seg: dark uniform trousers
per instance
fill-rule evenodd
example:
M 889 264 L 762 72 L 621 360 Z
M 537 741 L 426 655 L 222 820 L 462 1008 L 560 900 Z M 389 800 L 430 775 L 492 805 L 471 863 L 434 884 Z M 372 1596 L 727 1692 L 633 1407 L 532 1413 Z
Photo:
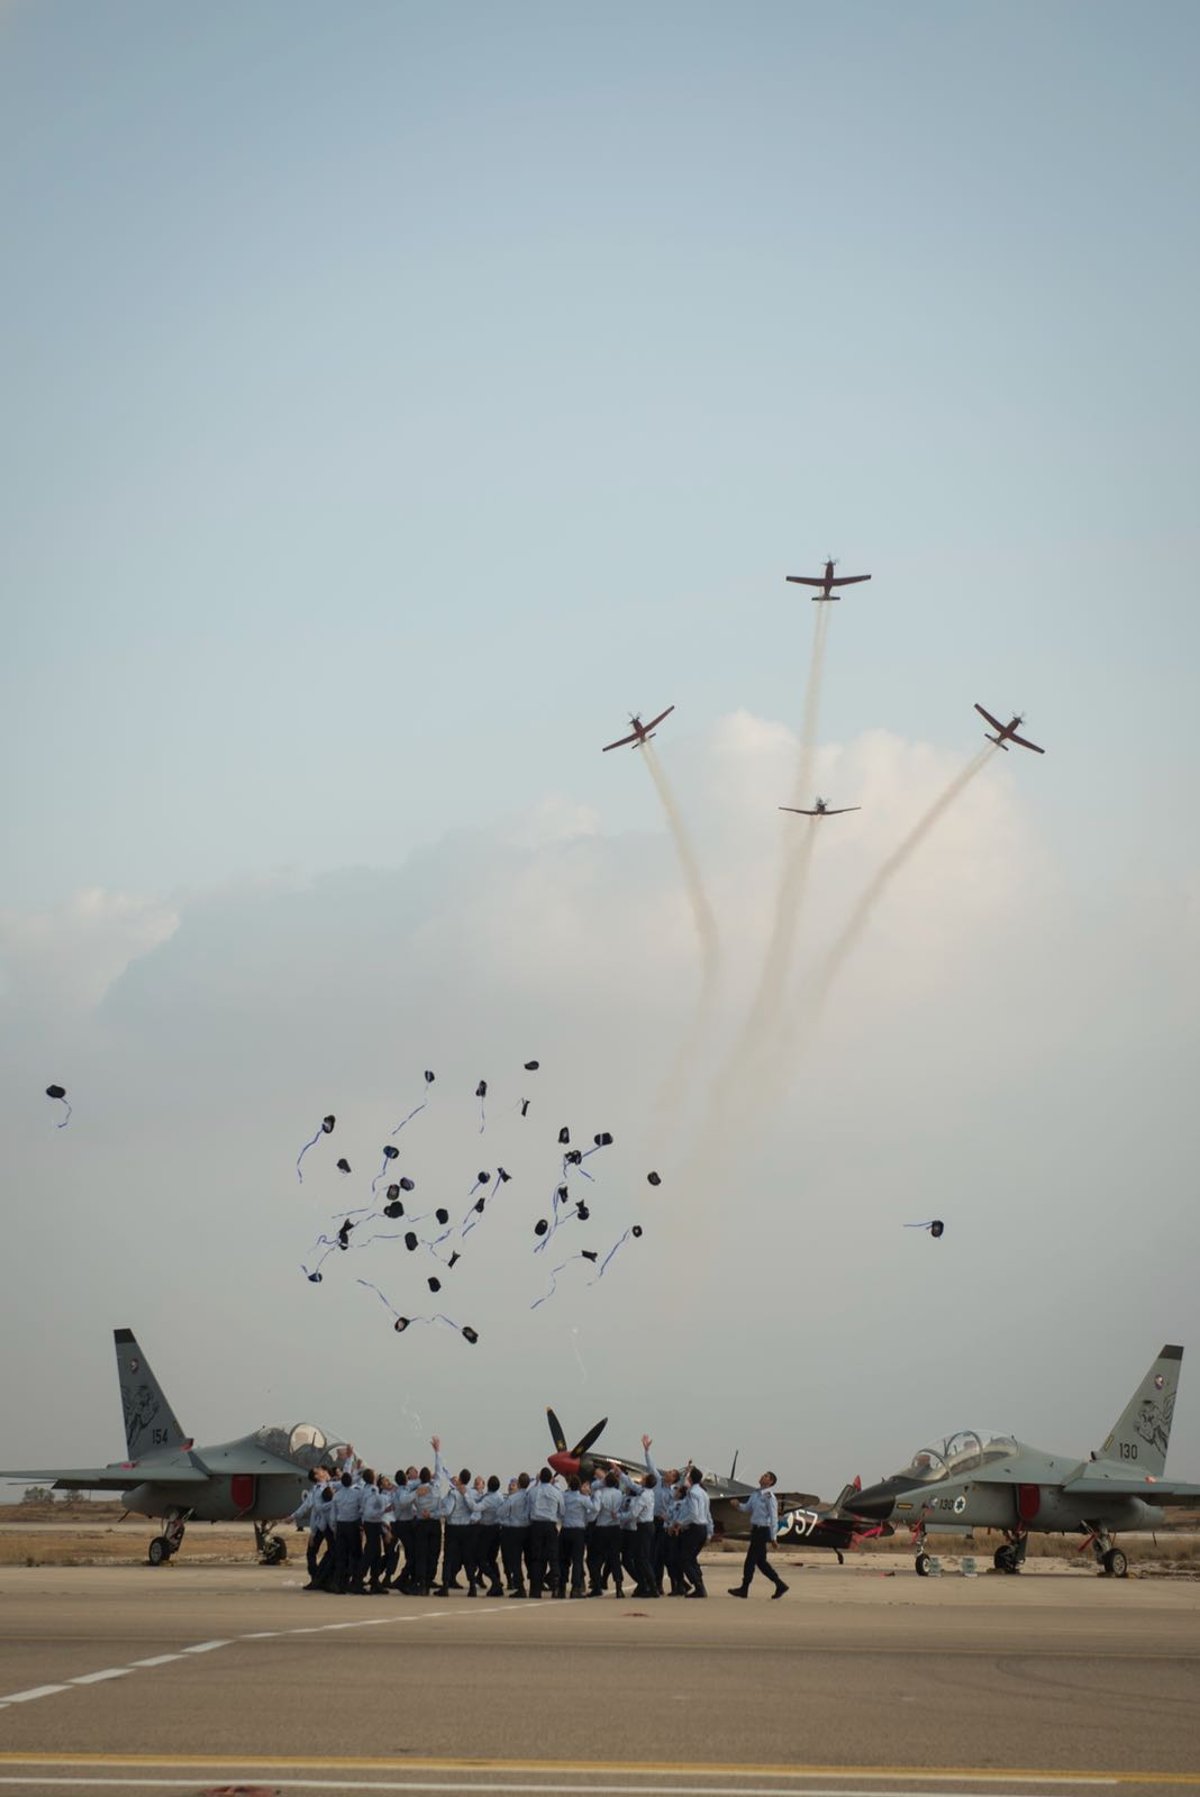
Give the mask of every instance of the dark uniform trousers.
M 603 1534 L 594 1521 L 586 1527 L 586 1546 L 585 1551 L 589 1588 L 599 1590 L 604 1556 L 604 1547 Z
M 539 1598 L 544 1587 L 548 1585 L 551 1590 L 557 1589 L 558 1561 L 557 1527 L 553 1520 L 533 1518 L 529 1528 L 528 1560 L 530 1571 L 530 1598 Z
M 584 1594 L 584 1562 L 587 1537 L 585 1527 L 569 1527 L 564 1527 L 561 1534 L 560 1543 L 563 1565 L 563 1584 L 569 1586 L 572 1597 Z
M 440 1519 L 433 1517 L 424 1518 L 418 1517 L 415 1522 L 415 1578 L 414 1589 L 426 1593 L 433 1584 L 436 1576 L 441 1547 L 442 1526 Z
M 444 1535 L 444 1549 L 441 1586 L 448 1588 L 455 1580 L 460 1569 L 466 1572 L 469 1591 L 474 1594 L 476 1583 L 475 1548 L 475 1525 L 469 1523 L 461 1524 L 446 1524 Z
M 749 1544 L 744 1562 L 741 1584 L 743 1589 L 748 1589 L 755 1571 L 760 1572 L 777 1587 L 784 1582 L 768 1562 L 767 1549 L 772 1534 L 767 1526 L 754 1526 L 751 1530 Z
M 685 1588 L 681 1571 L 682 1566 L 686 1531 L 681 1528 L 676 1528 L 675 1532 L 666 1532 L 665 1567 L 671 1592 L 682 1592 Z
M 506 1583 L 510 1591 L 524 1592 L 523 1557 L 528 1534 L 527 1526 L 502 1526 L 500 1534 L 501 1553 Z
M 405 1590 L 411 1590 L 416 1582 L 416 1520 L 406 1520 L 393 1524 L 393 1533 L 403 1553 L 403 1562 L 397 1582 Z
M 333 1532 L 327 1528 L 310 1532 L 307 1547 L 307 1564 L 309 1580 L 314 1585 L 323 1585 L 328 1583 L 332 1575 L 333 1567 Z
M 707 1529 L 703 1523 L 692 1523 L 681 1534 L 682 1551 L 679 1570 L 681 1582 L 697 1593 L 706 1594 L 702 1572 L 699 1563 L 699 1554 L 707 1541 Z
M 501 1531 L 499 1524 L 479 1524 L 475 1526 L 477 1531 L 476 1552 L 476 1576 L 479 1583 L 487 1581 L 492 1596 L 500 1595 L 501 1587 L 498 1557 L 500 1547 Z
M 363 1523 L 363 1552 L 360 1582 L 369 1577 L 372 1591 L 379 1589 L 383 1579 L 383 1523 L 377 1519 Z
M 351 1589 L 361 1589 L 362 1571 L 362 1544 L 361 1527 L 358 1521 L 339 1520 L 336 1524 L 334 1581 L 336 1589 L 341 1593 Z
M 648 1596 L 657 1595 L 657 1584 L 653 1561 L 654 1543 L 654 1524 L 650 1520 L 637 1523 L 636 1546 L 634 1557 L 634 1576 L 638 1595 Z
M 598 1578 L 593 1580 L 592 1591 L 602 1591 L 609 1578 L 613 1580 L 617 1595 L 622 1595 L 621 1529 L 615 1525 L 598 1526 L 596 1532 L 599 1559 L 598 1566 Z
M 657 1516 L 653 1522 L 653 1544 L 652 1548 L 653 1584 L 661 1595 L 667 1558 L 668 1537 L 666 1531 L 665 1517 Z

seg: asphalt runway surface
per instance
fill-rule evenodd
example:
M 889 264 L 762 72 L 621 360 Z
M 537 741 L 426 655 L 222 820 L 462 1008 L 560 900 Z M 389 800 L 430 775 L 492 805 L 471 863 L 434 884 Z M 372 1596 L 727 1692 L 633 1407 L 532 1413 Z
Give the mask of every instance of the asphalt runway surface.
M 728 1558 L 709 1568 L 710 1600 L 533 1601 L 335 1597 L 304 1592 L 296 1566 L 13 1568 L 0 1570 L 0 1795 L 37 1792 L 382 1791 L 771 1794 L 935 1793 L 1200 1790 L 1200 1580 L 1107 1580 L 1033 1569 L 1017 1577 L 917 1579 L 909 1563 L 805 1564 L 779 1603 L 759 1583 L 745 1603 L 727 1597 L 737 1563 Z

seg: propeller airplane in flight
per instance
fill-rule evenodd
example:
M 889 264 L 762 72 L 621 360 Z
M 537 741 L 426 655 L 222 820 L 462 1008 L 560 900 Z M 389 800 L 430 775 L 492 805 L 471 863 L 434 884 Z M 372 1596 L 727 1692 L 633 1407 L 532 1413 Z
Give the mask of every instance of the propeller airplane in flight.
M 996 733 L 984 732 L 987 739 L 1006 751 L 1010 742 L 1015 743 L 1039 754 L 1044 754 L 1046 750 L 1017 734 L 1017 726 L 1023 722 L 1022 716 L 1014 715 L 1009 724 L 1005 725 L 976 702 L 974 708 L 993 728 Z
M 837 600 L 842 596 L 832 589 L 860 583 L 871 580 L 871 575 L 835 577 L 834 570 L 837 565 L 836 561 L 831 558 L 826 561 L 823 577 L 787 576 L 787 582 L 820 589 L 812 594 L 813 602 Z
M 631 733 L 616 741 L 603 746 L 602 753 L 619 747 L 634 744 L 640 747 L 650 740 L 656 729 L 676 708 L 672 705 L 644 725 L 641 721 L 639 715 L 631 715 L 630 721 L 632 728 Z
M 835 808 L 831 808 L 823 798 L 817 797 L 814 808 L 805 808 L 782 806 L 777 807 L 782 811 L 797 815 L 811 817 L 843 815 L 861 809 L 860 806 Z

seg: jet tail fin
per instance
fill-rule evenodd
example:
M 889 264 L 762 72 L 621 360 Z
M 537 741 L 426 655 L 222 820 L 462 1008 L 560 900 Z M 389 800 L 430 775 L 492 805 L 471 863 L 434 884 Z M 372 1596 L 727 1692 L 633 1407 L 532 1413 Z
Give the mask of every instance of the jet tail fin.
M 113 1331 L 124 1420 L 128 1459 L 135 1461 L 154 1451 L 168 1451 L 190 1446 L 131 1329 L 121 1328 Z
M 1160 1477 L 1164 1472 L 1183 1353 L 1181 1345 L 1164 1345 L 1095 1457 L 1120 1464 L 1132 1473 Z

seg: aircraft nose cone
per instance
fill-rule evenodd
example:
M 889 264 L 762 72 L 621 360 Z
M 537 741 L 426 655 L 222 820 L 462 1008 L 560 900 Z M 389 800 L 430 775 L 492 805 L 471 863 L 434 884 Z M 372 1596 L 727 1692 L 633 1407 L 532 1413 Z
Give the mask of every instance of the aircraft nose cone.
M 885 1522 L 891 1517 L 895 1504 L 894 1493 L 880 1486 L 875 1486 L 854 1494 L 845 1501 L 844 1508 L 855 1515 L 876 1522 Z

